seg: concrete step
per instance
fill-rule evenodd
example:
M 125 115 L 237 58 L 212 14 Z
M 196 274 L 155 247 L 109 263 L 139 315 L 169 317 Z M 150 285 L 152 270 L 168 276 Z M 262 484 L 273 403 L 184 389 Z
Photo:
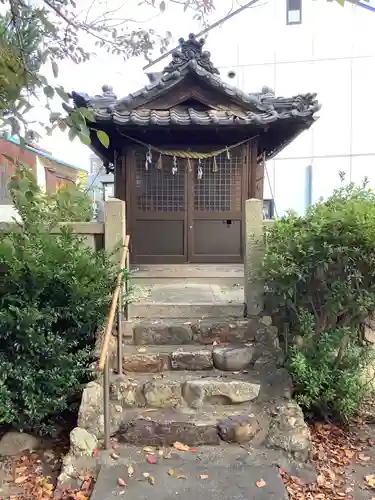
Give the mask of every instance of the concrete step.
M 193 282 L 203 284 L 215 284 L 229 286 L 234 286 L 238 285 L 243 286 L 244 282 L 244 268 L 243 264 L 234 264 L 230 265 L 220 264 L 208 264 L 202 265 L 184 264 L 178 265 L 153 265 L 135 266 L 131 272 L 131 282 L 134 284 L 147 286 L 151 284 L 186 283 Z
M 161 318 L 183 318 L 196 319 L 222 317 L 244 318 L 244 303 L 239 303 L 217 304 L 207 302 L 207 303 L 192 304 L 187 302 L 174 303 L 164 302 L 152 302 L 154 303 L 139 301 L 141 302 L 135 302 L 129 305 L 129 314 L 131 318 L 140 318 L 144 319 Z
M 91 500 L 116 500 L 123 495 L 128 499 L 147 500 L 176 500 L 190 500 L 195 497 L 204 500 L 288 500 L 288 495 L 276 465 L 269 464 L 257 465 L 240 462 L 235 460 L 228 466 L 221 466 L 214 460 L 209 464 L 203 465 L 198 461 L 187 460 L 183 461 L 164 460 L 158 459 L 158 463 L 154 465 L 147 465 L 147 463 L 134 463 L 135 475 L 131 478 L 127 477 L 125 465 L 104 465 L 100 471 Z M 126 487 L 118 486 L 118 477 L 126 479 Z M 257 487 L 257 483 L 261 478 L 264 484 L 262 488 Z M 152 479 L 143 476 L 146 471 Z M 175 474 L 171 475 L 170 470 L 175 470 Z
M 243 287 L 223 286 L 212 284 L 201 284 L 193 282 L 185 283 L 177 282 L 179 283 L 152 284 L 145 287 L 134 287 L 132 294 L 131 302 L 129 306 L 129 312 L 130 318 L 158 319 L 167 318 L 185 318 L 186 320 L 210 317 L 244 317 L 244 294 Z

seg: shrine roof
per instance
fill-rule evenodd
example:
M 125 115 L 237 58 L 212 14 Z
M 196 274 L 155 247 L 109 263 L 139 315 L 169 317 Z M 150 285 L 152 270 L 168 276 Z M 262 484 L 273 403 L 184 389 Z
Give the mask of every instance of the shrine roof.
M 162 72 L 149 75 L 151 82 L 139 90 L 121 98 L 117 98 L 111 87 L 107 85 L 103 86 L 103 95 L 92 96 L 82 93 L 72 92 L 71 96 L 76 107 L 88 107 L 92 108 L 95 119 L 120 125 L 205 125 L 227 125 L 231 124 L 246 125 L 264 125 L 279 120 L 298 118 L 311 123 L 314 121 L 314 114 L 321 108 L 314 93 L 297 95 L 289 98 L 281 97 L 276 97 L 271 89 L 265 87 L 259 92 L 249 93 L 229 84 L 220 78 L 219 71 L 211 62 L 209 52 L 203 50 L 204 40 L 197 40 L 194 35 L 189 35 L 189 40 L 179 39 L 180 47 L 173 52 L 171 61 Z M 230 106 L 220 105 L 218 109 L 210 109 L 202 111 L 191 108 L 172 107 L 167 110 L 153 109 L 153 101 L 161 95 L 171 92 L 173 88 L 190 75 L 194 75 L 198 80 L 220 93 L 243 110 L 242 114 L 234 113 Z
M 231 110 L 198 110 L 191 107 L 176 106 L 167 110 L 142 109 L 128 110 L 124 109 L 120 110 L 103 108 L 95 110 L 95 119 L 99 122 L 110 122 L 116 125 L 127 126 L 169 126 L 178 125 L 182 126 L 195 125 L 206 126 L 210 125 L 221 126 L 230 126 L 253 125 L 260 126 L 270 124 L 280 119 L 297 118 L 309 118 L 315 105 L 313 102 L 303 101 L 298 95 L 293 101 L 289 100 L 283 100 L 282 106 L 279 99 L 274 105 L 268 106 L 267 110 L 262 112 L 256 113 L 252 111 L 245 111 L 241 113 L 235 112 Z M 297 102 L 299 106 L 293 106 Z
M 208 133 L 225 136 L 229 130 L 232 138 L 256 135 L 258 139 L 258 151 L 266 154 L 267 159 L 273 157 L 305 130 L 313 124 L 320 106 L 314 93 L 301 94 L 290 97 L 279 97 L 268 87 L 264 87 L 258 92 L 249 93 L 229 84 L 220 77 L 219 70 L 212 64 L 209 52 L 203 50 L 204 40 L 197 40 L 194 35 L 189 35 L 188 40 L 179 39 L 179 48 L 173 51 L 171 60 L 162 72 L 148 74 L 150 83 L 139 90 L 121 98 L 117 97 L 112 87 L 104 84 L 102 95 L 90 96 L 84 93 L 72 92 L 71 97 L 76 108 L 86 107 L 92 111 L 94 123 L 89 123 L 92 150 L 113 162 L 115 144 L 122 144 L 123 133 L 153 134 L 156 130 L 159 136 L 168 135 L 168 130 L 191 131 L 193 135 L 200 126 Z M 109 150 L 105 150 L 96 136 L 95 131 L 100 126 L 113 140 Z M 64 105 L 69 112 L 71 107 Z

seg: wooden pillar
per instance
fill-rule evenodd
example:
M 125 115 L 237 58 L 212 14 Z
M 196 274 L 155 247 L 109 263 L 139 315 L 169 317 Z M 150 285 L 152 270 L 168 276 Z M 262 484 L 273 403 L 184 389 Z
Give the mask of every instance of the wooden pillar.
M 262 158 L 260 158 L 258 163 L 258 145 L 256 141 L 251 144 L 250 155 L 250 159 L 249 192 L 249 198 L 254 199 L 258 199 L 263 200 L 264 182 L 265 171 L 264 170 L 264 162 Z
M 121 152 L 115 151 L 114 174 L 114 194 L 115 198 L 126 201 L 125 196 L 125 163 L 124 158 Z

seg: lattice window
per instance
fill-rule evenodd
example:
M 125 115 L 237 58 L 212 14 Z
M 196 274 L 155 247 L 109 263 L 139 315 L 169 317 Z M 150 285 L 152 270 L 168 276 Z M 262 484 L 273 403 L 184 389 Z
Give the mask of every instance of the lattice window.
M 145 167 L 145 156 L 146 152 L 140 152 L 136 154 L 136 199 L 137 209 L 143 212 L 185 212 L 185 161 L 179 161 L 177 174 L 173 175 L 172 170 L 173 165 L 172 158 L 163 156 L 161 169 L 156 169 L 156 161 L 157 159 L 153 153 L 153 163 L 149 167 L 147 171 Z
M 226 153 L 216 157 L 217 171 L 213 171 L 213 158 L 205 160 L 201 163 L 203 174 L 201 179 L 197 179 L 197 166 L 195 163 L 194 208 L 195 211 L 222 212 L 241 211 L 241 199 L 242 159 L 239 151 L 231 152 L 231 158 L 228 160 Z

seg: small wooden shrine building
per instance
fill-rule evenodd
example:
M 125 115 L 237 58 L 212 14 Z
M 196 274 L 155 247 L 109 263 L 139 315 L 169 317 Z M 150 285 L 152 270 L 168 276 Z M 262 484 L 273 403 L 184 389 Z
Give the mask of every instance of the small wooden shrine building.
M 264 161 L 274 156 L 312 124 L 319 107 L 315 94 L 300 95 L 290 98 L 276 97 L 270 89 L 264 87 L 260 93 L 247 93 L 224 82 L 210 59 L 210 53 L 202 50 L 204 42 L 190 35 L 187 41 L 180 39 L 180 48 L 173 52 L 172 59 L 163 72 L 149 74 L 149 85 L 119 100 L 110 87 L 104 85 L 102 97 L 73 92 L 72 97 L 76 108 L 84 106 L 92 109 L 96 121 L 91 124 L 91 147 L 114 172 L 116 197 L 126 201 L 127 230 L 131 236 L 131 248 L 132 262 L 139 264 L 210 263 L 227 263 L 242 262 L 243 252 L 244 201 L 249 198 L 263 198 Z M 109 146 L 104 148 L 94 129 L 105 131 L 110 139 Z

